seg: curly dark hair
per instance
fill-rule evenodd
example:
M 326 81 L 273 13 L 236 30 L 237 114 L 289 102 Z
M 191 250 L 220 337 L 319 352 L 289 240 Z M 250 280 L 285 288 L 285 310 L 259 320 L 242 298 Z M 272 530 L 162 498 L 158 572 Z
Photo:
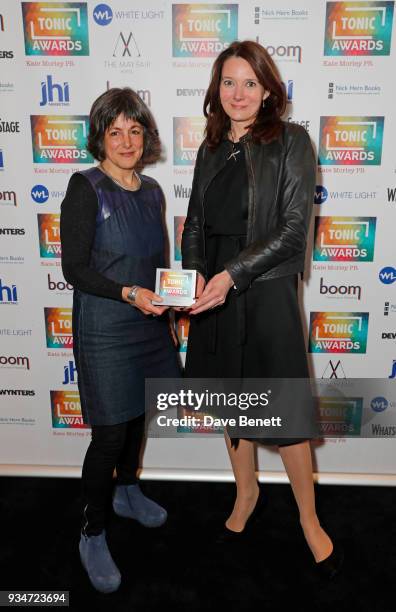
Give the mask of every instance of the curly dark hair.
M 89 131 L 87 148 L 94 158 L 101 162 L 105 159 L 104 144 L 104 138 L 106 130 L 112 125 L 119 115 L 123 115 L 126 119 L 133 119 L 142 125 L 144 130 L 143 135 L 144 141 L 143 154 L 139 164 L 143 165 L 147 163 L 152 163 L 158 160 L 161 154 L 161 144 L 153 115 L 147 106 L 137 93 L 127 86 L 123 88 L 111 88 L 99 96 L 94 102 L 91 108 L 89 119 Z
M 207 119 L 206 130 L 206 140 L 209 147 L 215 149 L 230 129 L 230 119 L 223 109 L 220 99 L 219 90 L 224 62 L 232 57 L 239 57 L 247 61 L 253 70 L 259 82 L 270 94 L 265 102 L 265 107 L 260 109 L 254 122 L 250 127 L 252 137 L 255 142 L 269 141 L 277 137 L 281 130 L 281 118 L 286 108 L 286 93 L 278 70 L 267 50 L 256 42 L 247 40 L 243 41 L 235 41 L 217 56 L 212 69 L 211 80 L 204 101 L 204 114 Z

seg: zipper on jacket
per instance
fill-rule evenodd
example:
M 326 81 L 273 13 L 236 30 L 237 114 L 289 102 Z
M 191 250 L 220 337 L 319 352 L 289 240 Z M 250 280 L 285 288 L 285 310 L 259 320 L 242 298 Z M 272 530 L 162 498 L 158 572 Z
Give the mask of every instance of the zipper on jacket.
M 246 163 L 248 174 L 248 217 L 247 240 L 247 246 L 252 240 L 252 231 L 254 223 L 255 213 L 255 193 L 254 176 L 253 167 L 251 159 L 251 153 L 248 141 L 245 144 L 245 151 L 247 152 L 246 159 Z M 251 185 L 249 185 L 249 174 L 251 178 Z M 252 191 L 252 199 L 250 196 L 250 188 Z

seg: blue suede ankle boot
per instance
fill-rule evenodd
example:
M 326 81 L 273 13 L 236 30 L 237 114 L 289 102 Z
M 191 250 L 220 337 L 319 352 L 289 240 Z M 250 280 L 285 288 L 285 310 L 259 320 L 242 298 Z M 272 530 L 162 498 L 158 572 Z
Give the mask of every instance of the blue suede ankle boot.
M 81 561 L 88 574 L 91 583 L 96 590 L 103 593 L 110 593 L 115 591 L 119 588 L 121 581 L 121 575 L 112 558 L 106 542 L 105 529 L 98 535 L 86 536 L 82 531 L 79 547 Z
M 167 519 L 167 511 L 155 502 L 144 495 L 141 490 L 139 484 L 133 485 L 116 485 L 113 499 L 113 508 L 116 514 L 122 517 L 135 519 L 144 526 L 152 528 L 162 526 Z

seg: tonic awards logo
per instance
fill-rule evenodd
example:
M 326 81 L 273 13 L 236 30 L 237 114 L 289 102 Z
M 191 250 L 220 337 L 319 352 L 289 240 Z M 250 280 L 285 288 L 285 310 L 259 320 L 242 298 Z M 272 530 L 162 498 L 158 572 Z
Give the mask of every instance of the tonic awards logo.
M 40 249 L 40 257 L 45 258 L 61 258 L 60 225 L 60 218 L 58 214 L 44 213 L 37 214 L 38 220 L 39 241 Z
M 390 55 L 394 2 L 392 1 L 378 2 L 374 1 L 356 2 L 327 2 L 324 56 L 369 56 Z
M 173 122 L 173 139 L 174 161 L 174 165 L 185 165 L 194 166 L 196 159 L 198 149 L 203 139 L 203 135 L 205 124 L 205 120 L 200 117 L 174 117 Z
M 174 261 L 182 261 L 181 248 L 181 242 L 186 216 L 175 216 L 174 219 Z
M 373 261 L 374 253 L 376 221 L 376 217 L 339 217 L 317 216 L 315 219 L 315 232 L 313 256 L 313 261 L 348 261 L 369 262 Z
M 72 323 L 72 309 L 70 308 L 44 307 L 45 316 L 47 348 L 66 349 L 73 349 Z
M 179 352 L 185 353 L 187 351 L 188 335 L 189 334 L 190 318 L 186 315 L 182 315 L 177 319 L 176 326 L 176 332 L 177 338 L 179 342 Z
M 363 404 L 363 399 L 358 397 L 339 398 L 331 397 L 320 397 L 318 404 L 318 425 L 320 433 L 325 437 L 352 436 L 357 436 L 361 433 L 361 428 Z
M 23 2 L 22 6 L 25 41 L 25 53 L 29 56 L 89 56 L 88 26 L 87 17 L 87 3 L 71 2 Z
M 320 124 L 319 165 L 381 165 L 381 159 L 384 126 L 384 117 L 376 116 L 360 116 L 355 117 L 345 116 L 321 116 Z
M 233 41 L 238 38 L 238 4 L 174 4 L 172 8 L 173 16 L 173 57 L 215 57 Z
M 33 153 L 33 163 L 40 163 L 56 164 L 61 163 L 93 163 L 93 158 L 86 148 L 86 143 L 88 132 L 88 117 L 83 115 L 58 116 L 54 115 L 32 115 L 31 120 L 32 143 Z
M 368 328 L 369 313 L 353 312 L 311 312 L 310 319 L 309 345 L 308 349 L 310 353 L 348 353 L 353 354 L 366 352 Z
M 79 395 L 77 391 L 54 391 L 50 390 L 51 402 L 52 426 L 54 428 L 87 428 L 88 426 L 84 424 L 81 412 L 81 405 Z

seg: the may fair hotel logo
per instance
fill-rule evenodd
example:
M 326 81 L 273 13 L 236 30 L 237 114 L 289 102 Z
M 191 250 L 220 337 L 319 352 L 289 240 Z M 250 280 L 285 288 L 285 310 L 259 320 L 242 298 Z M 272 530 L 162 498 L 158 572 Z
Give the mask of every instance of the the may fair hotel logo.
M 25 41 L 25 53 L 29 56 L 89 56 L 88 24 L 87 15 L 87 4 L 78 2 L 23 2 L 22 6 Z
M 93 158 L 86 148 L 86 144 L 88 133 L 88 117 L 84 115 L 71 115 L 67 116 L 47 115 L 33 115 L 31 118 L 31 125 L 33 156 L 33 162 L 43 164 L 84 163 L 93 163 Z
M 46 332 L 46 338 L 47 348 L 54 349 L 73 349 L 72 320 L 72 308 L 45 307 L 44 309 Z
M 81 409 L 80 397 L 77 391 L 57 391 L 50 390 L 51 402 L 52 428 L 87 428 L 88 426 L 84 424 Z
M 172 8 L 173 12 L 173 57 L 215 57 L 233 41 L 238 38 L 238 4 L 174 4 Z
M 367 343 L 369 312 L 311 312 L 310 319 L 309 344 L 309 353 L 347 353 L 354 354 L 366 353 Z
M 380 165 L 381 161 L 384 126 L 384 116 L 321 116 L 320 122 L 319 164 L 322 166 L 331 165 L 357 166 L 374 165 Z
M 372 1 L 364 2 L 327 2 L 324 56 L 376 56 L 390 54 L 394 5 L 393 1 L 378 2 Z
M 173 160 L 174 166 L 190 166 L 192 172 L 196 160 L 198 149 L 203 139 L 203 134 L 205 126 L 205 119 L 201 117 L 174 117 L 173 122 Z M 179 173 L 186 173 L 184 170 Z

